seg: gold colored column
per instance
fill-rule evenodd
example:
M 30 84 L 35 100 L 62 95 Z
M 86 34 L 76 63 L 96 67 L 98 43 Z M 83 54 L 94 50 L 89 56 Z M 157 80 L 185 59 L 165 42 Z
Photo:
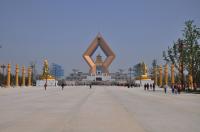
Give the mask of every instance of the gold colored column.
M 165 85 L 168 85 L 168 65 L 166 63 L 165 68 Z
M 190 63 L 189 67 L 190 66 L 188 78 L 189 84 L 189 88 L 193 90 L 194 86 L 193 88 L 193 83 L 192 70 L 192 65 Z
M 15 78 L 15 85 L 18 86 L 19 86 L 18 79 L 19 67 L 17 63 L 16 66 L 15 73 L 16 71 Z
M 157 65 L 154 69 L 154 82 L 156 86 L 158 81 L 157 74 Z
M 175 80 L 174 69 L 174 64 L 172 64 L 171 67 L 171 84 L 174 85 L 175 84 Z
M 7 69 L 7 85 L 5 86 L 10 87 L 10 78 L 11 70 L 11 66 L 12 65 L 8 64 Z
M 22 66 L 22 86 L 25 86 L 25 66 Z
M 28 67 L 28 86 L 31 86 L 31 79 L 32 71 L 31 67 Z
M 159 70 L 159 86 L 162 87 L 162 65 L 160 65 Z
M 189 88 L 193 90 L 193 78 L 191 74 L 189 74 Z

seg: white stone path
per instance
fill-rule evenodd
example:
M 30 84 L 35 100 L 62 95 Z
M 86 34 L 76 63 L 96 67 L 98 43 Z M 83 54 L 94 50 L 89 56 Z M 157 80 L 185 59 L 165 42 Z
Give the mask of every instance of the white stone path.
M 48 88 L 47 91 L 39 87 L 6 89 L 0 88 L 0 132 L 145 132 L 200 132 L 200 95 L 187 94 L 175 95 L 169 94 L 165 95 L 162 91 L 151 92 L 145 91 L 141 88 L 134 88 L 130 89 L 123 87 L 93 86 L 92 90 L 86 86 L 65 87 L 64 91 L 61 91 L 60 87 Z

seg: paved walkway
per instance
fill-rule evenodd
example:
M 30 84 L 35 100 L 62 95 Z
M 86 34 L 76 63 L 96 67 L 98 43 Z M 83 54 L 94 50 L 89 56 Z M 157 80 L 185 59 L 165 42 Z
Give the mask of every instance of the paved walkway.
M 62 92 L 60 87 L 48 88 L 46 92 L 41 88 L 37 87 L 33 88 L 20 88 L 0 89 L 0 132 L 135 132 L 199 132 L 200 130 L 200 95 L 185 94 L 177 95 L 168 94 L 166 95 L 161 91 L 151 92 L 145 91 L 141 88 L 129 88 L 122 87 L 94 86 L 91 90 L 89 87 L 81 86 L 76 87 L 66 87 Z

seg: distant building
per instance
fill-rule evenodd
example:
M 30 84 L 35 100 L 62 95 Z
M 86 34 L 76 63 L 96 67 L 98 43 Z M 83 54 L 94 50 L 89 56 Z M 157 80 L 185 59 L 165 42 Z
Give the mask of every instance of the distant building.
M 63 70 L 61 65 L 54 63 L 52 63 L 50 67 L 50 74 L 53 75 L 56 79 L 60 79 L 64 77 L 64 70 Z
M 110 73 L 112 79 L 114 79 L 116 81 L 125 81 L 129 79 L 130 79 L 130 78 L 127 73 L 123 73 L 117 72 L 115 73 Z
M 66 78 L 67 81 L 83 81 L 81 80 L 86 79 L 89 74 L 90 73 L 76 72 L 74 73 L 72 73 L 68 76 Z
M 70 82 L 74 82 L 75 85 L 75 82 L 81 83 L 81 82 L 85 83 L 83 82 L 89 82 L 94 80 L 88 80 L 88 75 L 89 77 L 90 73 L 76 72 L 72 72 L 74 73 L 68 74 L 70 75 L 66 77 L 66 81 Z M 126 81 L 130 79 L 130 78 L 127 73 L 120 72 L 116 72 L 114 73 L 110 73 L 111 80 L 119 84 L 122 83 L 122 84 L 128 82 Z M 101 72 L 100 68 L 98 71 L 97 69 L 97 73 L 95 77 L 99 75 L 98 74 L 102 73 Z

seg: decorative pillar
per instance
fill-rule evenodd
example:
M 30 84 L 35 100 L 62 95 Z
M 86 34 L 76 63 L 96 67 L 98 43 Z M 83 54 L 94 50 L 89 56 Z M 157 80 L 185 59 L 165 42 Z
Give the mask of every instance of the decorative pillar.
M 159 86 L 162 87 L 162 65 L 160 65 L 159 70 Z
M 193 88 L 193 78 L 191 74 L 189 74 L 188 78 L 189 76 L 189 88 L 193 90 L 194 86 Z
M 31 67 L 28 67 L 28 86 L 31 86 L 31 75 L 32 71 Z
M 193 88 L 193 83 L 192 70 L 192 65 L 190 63 L 190 69 L 188 77 L 189 87 L 192 91 L 194 87 Z
M 9 63 L 7 66 L 7 85 L 5 86 L 10 87 L 10 79 L 11 69 L 11 65 Z
M 171 67 L 171 85 L 174 85 L 175 84 L 175 80 L 174 69 L 174 64 L 172 64 Z
M 18 79 L 19 67 L 17 63 L 16 65 L 15 74 L 16 72 L 15 77 L 15 83 L 16 87 L 19 86 Z
M 22 66 L 22 86 L 25 86 L 25 66 Z
M 166 63 L 165 68 L 165 85 L 168 85 L 168 65 Z

